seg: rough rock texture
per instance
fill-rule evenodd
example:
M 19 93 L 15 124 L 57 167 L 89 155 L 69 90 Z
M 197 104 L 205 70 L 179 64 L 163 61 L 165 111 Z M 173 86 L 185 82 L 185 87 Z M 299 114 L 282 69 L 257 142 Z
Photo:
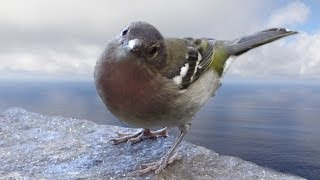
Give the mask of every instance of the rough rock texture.
M 184 141 L 180 147 L 182 159 L 168 166 L 161 174 L 156 176 L 152 172 L 142 177 L 128 177 L 129 172 L 137 168 L 139 164 L 151 162 L 160 158 L 170 146 L 175 137 L 161 138 L 156 140 L 150 139 L 134 145 L 127 144 L 123 144 L 115 146 L 107 142 L 118 131 L 134 131 L 130 129 L 113 126 L 102 126 L 86 120 L 79 120 L 57 116 L 51 117 L 35 113 L 28 112 L 25 110 L 17 108 L 11 108 L 0 115 L 0 179 L 17 179 L 21 178 L 28 179 L 81 179 L 85 178 L 96 179 L 129 179 L 133 178 L 138 179 L 302 179 L 294 176 L 282 174 L 259 166 L 234 157 L 222 156 L 210 150 L 185 142 Z

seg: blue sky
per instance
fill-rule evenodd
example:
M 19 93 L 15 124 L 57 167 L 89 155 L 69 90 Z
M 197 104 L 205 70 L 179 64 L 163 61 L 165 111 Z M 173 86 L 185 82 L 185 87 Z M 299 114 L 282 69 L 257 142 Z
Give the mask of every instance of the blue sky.
M 116 35 L 131 21 L 144 20 L 156 26 L 165 36 L 176 37 L 192 36 L 197 37 L 209 37 L 219 39 L 233 39 L 271 27 L 279 26 L 300 31 L 299 35 L 274 43 L 252 51 L 236 59 L 226 75 L 230 78 L 234 77 L 262 79 L 320 79 L 320 1 L 282 0 L 259 1 L 253 0 L 230 1 L 224 0 L 179 0 L 175 1 L 167 0 L 160 1 L 144 0 L 125 0 L 121 1 L 101 0 L 83 1 L 71 0 L 67 1 L 33 0 L 26 1 L 10 0 L 0 1 L 0 60 L 0 74 L 2 78 L 9 77 L 21 79 L 26 78 L 61 77 L 69 79 L 78 78 L 91 79 L 95 63 L 109 39 Z

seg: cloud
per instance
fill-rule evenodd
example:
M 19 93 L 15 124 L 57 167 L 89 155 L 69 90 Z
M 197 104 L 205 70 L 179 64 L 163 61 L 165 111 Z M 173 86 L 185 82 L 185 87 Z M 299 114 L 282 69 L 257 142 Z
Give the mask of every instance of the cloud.
M 3 61 L 1 63 L 0 67 L 0 71 L 15 72 L 52 73 L 50 74 L 67 74 L 72 75 L 92 73 L 92 69 L 94 68 L 94 63 L 97 57 L 102 50 L 100 47 L 93 45 L 73 45 L 73 51 L 64 52 L 66 51 L 58 51 L 51 49 L 32 50 L 28 52 L 24 51 L 18 52 L 1 53 L 0 57 Z
M 268 23 L 269 28 L 270 27 L 274 27 L 291 25 L 295 25 L 304 23 L 308 18 L 310 11 L 308 7 L 304 3 L 297 1 L 292 3 L 291 3 L 286 6 L 283 8 L 281 8 L 272 13 L 272 14 Z
M 135 1 L 129 0 L 117 1 L 105 0 L 85 1 L 71 0 L 67 1 L 59 0 L 54 1 L 48 0 L 30 0 L 26 2 L 16 0 L 0 1 L 0 74 L 11 73 L 31 73 L 74 76 L 81 75 L 92 77 L 95 62 L 109 39 L 118 33 L 128 22 L 141 20 L 153 23 L 166 37 L 183 37 L 187 36 L 198 37 L 212 37 L 218 39 L 233 39 L 254 31 L 271 26 L 294 26 L 305 22 L 310 14 L 309 9 L 306 5 L 299 1 L 291 2 L 286 6 L 275 9 L 278 5 L 278 1 L 274 0 L 267 1 L 245 0 L 241 1 L 205 0 L 200 1 L 194 0 L 187 0 L 175 1 L 169 0 L 157 1 L 143 0 Z M 273 74 L 277 76 L 319 76 L 319 66 L 317 50 L 319 35 L 304 33 L 288 41 L 277 42 L 239 57 L 230 69 L 230 75 L 253 76 L 269 76 Z M 303 51 L 308 52 L 309 56 L 303 56 Z M 270 19 L 265 18 L 271 13 Z
M 230 69 L 230 75 L 249 77 L 270 78 L 288 78 L 292 79 L 303 78 L 320 78 L 320 53 L 319 49 L 320 45 L 320 32 L 314 34 L 310 34 L 306 32 L 299 32 L 301 33 L 288 39 L 284 39 L 264 46 L 258 49 L 252 51 L 238 58 Z M 300 2 L 292 2 L 286 6 L 277 10 L 272 14 L 264 27 L 272 27 L 274 26 L 285 27 L 289 25 L 293 26 L 301 24 L 307 21 L 310 11 L 306 5 Z
M 264 78 L 262 77 L 273 78 L 289 78 L 293 79 L 298 78 L 314 78 L 319 77 L 320 73 L 320 51 L 319 53 L 320 34 L 312 35 L 305 33 L 303 33 L 298 35 L 294 38 L 289 41 L 284 40 L 267 45 L 263 47 L 259 50 L 255 50 L 238 58 L 235 62 L 231 68 L 230 74 L 234 75 L 238 75 L 246 77 L 257 77 Z
M 320 33 L 317 34 L 311 35 L 307 34 L 303 34 L 299 39 L 298 38 L 296 51 L 299 56 L 298 57 L 303 61 L 302 65 L 300 69 L 300 74 L 308 76 L 319 76 L 320 74 L 320 54 L 319 50 L 320 44 Z
M 205 37 L 228 38 L 235 37 L 245 32 L 249 25 L 259 21 L 259 17 L 258 12 L 267 4 L 251 0 L 237 1 L 232 3 L 220 0 L 212 1 L 208 0 L 198 1 L 193 0 L 173 1 L 169 0 L 157 1 L 144 0 L 136 1 L 129 0 L 119 1 L 104 0 L 86 1 L 71 0 L 69 1 L 58 0 L 54 1 L 48 0 L 31 0 L 27 2 L 23 2 L 16 0 L 0 1 L 0 61 L 0 72 L 6 73 L 7 72 L 31 72 L 53 74 L 68 74 L 72 76 L 79 74 L 87 74 L 90 78 L 96 61 L 109 38 L 116 34 L 131 21 L 143 20 L 154 24 L 166 36 L 176 37 L 192 36 Z
M 118 1 L 106 0 L 84 1 L 71 0 L 67 1 L 57 0 L 58 1 L 42 0 L 31 0 L 27 2 L 23 2 L 16 0 L 12 0 L 2 4 L 2 8 L 0 12 L 0 22 L 7 25 L 29 31 L 33 30 L 37 31 L 41 30 L 50 32 L 60 32 L 69 31 L 75 34 L 88 33 L 96 32 L 100 35 L 106 35 L 108 37 L 117 32 L 130 21 L 145 20 L 155 25 L 167 34 L 178 35 L 182 33 L 190 33 L 192 36 L 196 32 L 200 34 L 210 33 L 226 31 L 227 27 L 235 27 L 239 24 L 242 28 L 246 27 L 245 24 L 249 24 L 246 20 L 250 20 L 251 22 L 259 16 L 258 12 L 268 3 L 262 3 L 252 0 L 244 0 L 240 2 L 236 1 L 232 3 L 220 0 L 210 1 L 212 0 L 204 0 L 200 1 L 191 0 L 175 1 L 165 0 L 157 2 L 148 0 L 131 1 L 131 0 Z M 219 28 L 224 28 L 222 31 Z M 183 30 L 181 32 L 176 30 Z

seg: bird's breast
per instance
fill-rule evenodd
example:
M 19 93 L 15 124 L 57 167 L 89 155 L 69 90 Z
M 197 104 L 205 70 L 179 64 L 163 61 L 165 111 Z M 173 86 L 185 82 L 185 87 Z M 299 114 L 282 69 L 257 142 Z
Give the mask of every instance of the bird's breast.
M 153 73 L 141 64 L 139 65 L 137 62 L 127 61 L 121 62 L 106 62 L 96 66 L 95 75 L 96 87 L 102 99 L 111 112 L 119 118 L 130 124 L 142 127 L 150 123 L 155 126 L 157 119 L 161 119 L 160 114 L 168 114 L 170 109 L 166 101 L 168 101 L 170 96 L 169 94 L 164 94 L 168 91 L 163 91 L 164 85 L 160 77 Z

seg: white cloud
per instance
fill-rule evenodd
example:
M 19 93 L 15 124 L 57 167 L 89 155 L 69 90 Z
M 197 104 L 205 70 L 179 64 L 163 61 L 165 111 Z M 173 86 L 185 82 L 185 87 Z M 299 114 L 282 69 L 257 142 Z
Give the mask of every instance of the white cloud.
M 310 14 L 309 9 L 306 5 L 298 1 L 292 2 L 282 8 L 274 9 L 278 2 L 277 0 L 266 1 L 246 0 L 239 1 L 207 0 L 200 1 L 190 0 L 174 1 L 170 0 L 156 1 L 145 0 L 135 1 L 129 0 L 119 1 L 103 0 L 87 1 L 71 0 L 67 1 L 59 0 L 54 1 L 48 0 L 30 0 L 25 2 L 16 0 L 5 0 L 0 2 L 0 74 L 8 72 L 12 73 L 31 72 L 51 74 L 86 75 L 92 78 L 92 73 L 96 60 L 109 39 L 120 31 L 129 21 L 143 20 L 154 24 L 165 36 L 176 37 L 192 36 L 197 37 L 211 37 L 219 39 L 232 39 L 246 34 L 250 31 L 263 29 L 260 27 L 279 26 L 292 27 L 305 22 Z M 294 77 L 307 76 L 320 76 L 319 54 L 317 50 L 319 46 L 319 35 L 303 33 L 289 41 L 282 40 L 239 57 L 231 67 L 229 74 L 247 76 L 289 76 Z M 266 13 L 271 11 L 270 19 L 265 20 Z
M 268 25 L 269 27 L 273 27 L 284 26 L 301 24 L 305 22 L 308 18 L 310 11 L 309 13 L 309 9 L 304 3 L 297 1 L 292 3 L 291 3 L 286 6 L 283 8 L 278 9 L 277 11 L 273 12 L 270 18 Z
M 167 36 L 176 36 L 180 37 L 187 36 L 213 37 L 222 38 L 235 37 L 245 32 L 248 26 L 259 21 L 259 10 L 265 7 L 265 4 L 271 3 L 262 3 L 255 0 L 250 0 L 236 1 L 232 3 L 219 0 L 214 1 L 208 0 L 199 1 L 191 0 L 174 1 L 168 0 L 158 1 L 142 0 L 138 1 L 126 0 L 122 1 L 102 0 L 88 1 L 70 0 L 66 1 L 60 0 L 31 0 L 27 1 L 11 0 L 0 1 L 0 61 L 0 72 L 31 72 L 55 74 L 86 74 L 91 77 L 95 62 L 108 40 L 122 29 L 130 21 L 144 20 L 153 24 Z
M 17 52 L 1 53 L 0 55 L 1 63 L 0 68 L 0 72 L 28 72 L 39 73 L 62 74 L 77 75 L 85 73 L 86 74 L 90 73 L 92 75 L 95 62 L 97 58 L 102 50 L 101 48 L 93 45 L 76 45 L 73 46 L 75 53 L 67 52 L 58 52 L 52 49 L 43 49 L 42 51 L 28 52 L 23 51 L 21 52 Z
M 239 76 L 254 77 L 279 78 L 289 78 L 293 79 L 298 78 L 320 78 L 320 53 L 319 49 L 320 45 L 320 33 L 309 34 L 305 32 L 301 32 L 290 39 L 281 40 L 254 50 L 238 58 L 230 69 L 230 74 Z M 305 22 L 308 20 L 309 8 L 304 4 L 300 2 L 292 2 L 286 6 L 275 11 L 270 17 L 265 27 L 276 26 L 285 27 L 289 25 L 294 26 Z
M 299 58 L 302 59 L 302 65 L 300 69 L 300 74 L 307 76 L 319 76 L 320 74 L 320 33 L 313 35 L 304 34 L 298 39 L 296 48 L 296 52 L 300 55 Z
M 267 45 L 263 47 L 259 50 L 255 50 L 238 58 L 231 69 L 230 74 L 244 76 L 248 77 L 255 76 L 253 77 L 284 78 L 312 78 L 319 77 L 320 73 L 320 54 L 319 50 L 320 44 L 320 34 L 316 35 L 312 35 L 305 33 L 303 33 L 298 35 L 294 38 L 289 41 L 284 40 Z
M 4 24 L 30 31 L 31 30 L 44 30 L 48 32 L 57 31 L 61 32 L 70 31 L 74 33 L 96 33 L 109 37 L 117 32 L 130 21 L 145 20 L 155 25 L 167 34 L 172 35 L 182 35 L 180 34 L 192 35 L 196 34 L 201 35 L 212 35 L 217 33 L 221 34 L 225 31 L 235 33 L 231 28 L 237 27 L 237 31 L 244 30 L 251 23 L 259 20 L 259 10 L 272 3 L 265 2 L 263 3 L 253 0 L 246 0 L 230 2 L 219 0 L 202 0 L 201 2 L 194 0 L 185 0 L 175 1 L 167 0 L 159 1 L 141 0 L 137 1 L 127 0 L 120 1 L 104 0 L 85 1 L 71 0 L 66 1 L 60 0 L 53 1 L 49 0 L 31 0 L 24 2 L 17 0 L 0 1 L 0 22 Z

